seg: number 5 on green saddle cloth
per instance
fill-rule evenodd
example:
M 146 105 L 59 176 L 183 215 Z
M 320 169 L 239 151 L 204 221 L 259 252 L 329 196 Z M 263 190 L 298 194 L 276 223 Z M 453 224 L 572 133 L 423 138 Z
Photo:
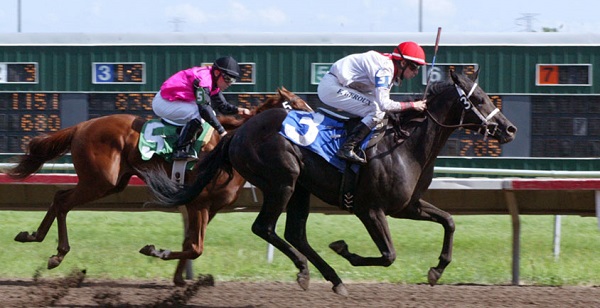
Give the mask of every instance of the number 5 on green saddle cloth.
M 174 146 L 178 137 L 177 126 L 167 124 L 158 119 L 154 119 L 146 122 L 142 128 L 140 135 L 140 139 L 138 146 L 143 160 L 150 160 L 155 154 L 160 156 L 166 160 L 171 161 L 171 153 L 173 152 Z M 203 132 L 197 138 L 194 144 L 194 149 L 197 154 L 201 149 L 210 139 L 214 129 L 208 123 L 204 122 L 203 124 Z

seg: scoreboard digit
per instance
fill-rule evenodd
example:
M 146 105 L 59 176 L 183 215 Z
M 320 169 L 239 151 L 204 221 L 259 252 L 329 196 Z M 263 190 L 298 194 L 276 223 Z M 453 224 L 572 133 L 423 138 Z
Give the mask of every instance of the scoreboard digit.
M 323 77 L 324 75 L 328 73 L 330 68 L 333 63 L 311 63 L 311 84 L 314 85 L 318 85 Z
M 453 70 L 457 73 L 461 73 L 468 76 L 472 75 L 476 72 L 478 68 L 478 64 L 474 63 L 442 63 L 440 64 L 436 64 L 433 68 L 431 65 L 427 65 L 423 66 L 422 82 L 423 86 L 427 84 L 427 79 L 430 78 L 431 83 L 440 82 L 447 80 L 450 76 L 450 71 Z
M 0 83 L 38 83 L 38 62 L 0 62 Z
M 25 152 L 25 147 L 29 140 L 40 133 L 44 133 L 53 132 L 61 129 L 60 101 L 58 93 L 0 93 L 0 152 L 7 153 L 12 153 Z
M 536 64 L 536 86 L 592 86 L 592 64 Z
M 113 63 L 103 62 L 92 62 L 92 84 L 146 84 L 146 79 L 145 62 L 117 62 Z

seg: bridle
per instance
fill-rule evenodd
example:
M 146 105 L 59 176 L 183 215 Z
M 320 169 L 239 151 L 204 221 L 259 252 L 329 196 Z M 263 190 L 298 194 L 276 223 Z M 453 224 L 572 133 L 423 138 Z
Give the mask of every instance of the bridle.
M 471 126 L 479 127 L 478 132 L 484 135 L 484 141 L 488 135 L 494 135 L 498 127 L 497 122 L 491 122 L 492 118 L 501 111 L 497 108 L 496 108 L 485 117 L 478 108 L 471 102 L 470 98 L 479 84 L 474 83 L 468 94 L 460 87 L 456 83 L 455 86 L 459 96 L 459 100 L 464 107 L 461 116 L 459 123 L 455 125 L 447 125 L 440 122 L 434 117 L 428 109 L 426 111 L 428 115 L 436 124 L 445 128 L 450 128 L 473 127 Z M 466 112 L 470 110 L 478 117 L 481 122 L 480 124 L 467 123 L 463 123 Z

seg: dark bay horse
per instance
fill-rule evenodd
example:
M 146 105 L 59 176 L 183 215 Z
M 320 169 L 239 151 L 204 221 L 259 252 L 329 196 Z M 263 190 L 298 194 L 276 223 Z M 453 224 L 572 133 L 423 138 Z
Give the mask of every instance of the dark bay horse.
M 389 266 L 395 261 L 396 255 L 386 217 L 431 221 L 441 224 L 444 229 L 443 245 L 437 266 L 430 268 L 427 280 L 434 286 L 451 260 L 453 237 L 455 226 L 450 214 L 421 199 L 433 179 L 435 160 L 452 132 L 458 128 L 474 130 L 503 143 L 513 140 L 517 129 L 493 104 L 486 93 L 472 80 L 452 72 L 452 80 L 432 86 L 427 96 L 427 116 L 404 142 L 398 144 L 395 139 L 396 130 L 390 124 L 381 140 L 373 147 L 367 150 L 368 164 L 360 167 L 353 211 L 363 224 L 381 253 L 380 257 L 365 257 L 350 252 L 346 243 L 342 240 L 330 244 L 330 248 L 346 259 L 354 266 Z M 173 185 L 163 173 L 152 179 L 150 185 L 158 200 L 171 205 L 184 203 L 194 198 L 212 179 L 215 175 L 237 171 L 247 180 L 262 190 L 264 198 L 261 210 L 253 224 L 252 231 L 287 255 L 299 270 L 297 281 L 304 290 L 308 288 L 310 276 L 307 260 L 313 264 L 333 286 L 334 292 L 347 296 L 347 290 L 337 273 L 308 243 L 306 235 L 306 225 L 309 213 L 309 197 L 311 193 L 329 204 L 341 207 L 339 193 L 343 174 L 316 154 L 291 142 L 279 133 L 286 115 L 285 111 L 272 109 L 252 118 L 233 134 L 226 136 L 219 144 L 199 165 L 198 177 L 192 186 L 183 188 Z M 276 224 L 280 214 L 287 208 L 284 241 L 276 232 Z
M 61 156 L 70 151 L 74 167 L 78 177 L 78 183 L 74 188 L 58 191 L 38 229 L 34 233 L 20 232 L 14 240 L 21 242 L 43 242 L 55 218 L 58 225 L 58 253 L 49 258 L 48 270 L 59 266 L 70 249 L 68 238 L 66 219 L 68 212 L 75 207 L 124 190 L 132 176 L 136 175 L 143 179 L 143 170 L 160 166 L 170 171 L 171 163 L 156 155 L 150 161 L 143 160 L 138 147 L 141 129 L 146 120 L 133 115 L 119 114 L 92 119 L 47 135 L 37 136 L 30 141 L 26 155 L 20 157 L 17 165 L 6 172 L 13 179 L 23 179 L 38 171 L 45 162 Z M 188 220 L 182 252 L 174 252 L 168 255 L 159 255 L 148 247 L 144 247 L 140 252 L 166 259 L 180 259 L 173 280 L 176 285 L 185 285 L 183 275 L 186 259 L 194 259 L 202 254 L 206 228 L 209 222 L 220 209 L 235 202 L 239 193 L 239 189 L 246 181 L 235 173 L 227 185 L 222 185 L 203 191 L 200 196 L 187 204 L 183 214 Z M 270 97 L 253 111 L 254 114 L 274 107 L 313 111 L 306 102 L 285 88 L 280 88 L 277 95 Z M 219 119 L 228 132 L 238 127 L 248 119 L 239 119 L 233 116 L 219 116 Z M 212 149 L 221 138 L 214 130 L 211 139 L 203 148 L 200 157 Z M 186 173 L 186 179 L 192 178 L 195 170 Z M 223 177 L 222 182 L 229 178 Z

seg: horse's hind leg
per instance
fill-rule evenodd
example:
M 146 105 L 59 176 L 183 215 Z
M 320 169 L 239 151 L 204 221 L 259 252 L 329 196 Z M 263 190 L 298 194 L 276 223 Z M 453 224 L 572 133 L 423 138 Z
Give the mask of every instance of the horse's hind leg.
M 59 194 L 57 193 L 54 200 L 53 205 L 55 208 L 55 213 L 57 222 L 58 236 L 57 254 L 50 257 L 48 261 L 48 270 L 59 266 L 66 255 L 70 250 L 70 245 L 69 245 L 67 224 L 66 220 L 68 212 L 76 206 L 95 200 L 103 196 L 99 194 L 99 191 L 95 185 L 82 185 L 81 179 L 80 182 L 74 189 L 64 191 Z
M 308 269 L 306 257 L 293 247 L 287 242 L 277 235 L 276 230 L 277 221 L 289 199 L 293 188 L 288 186 L 286 188 L 273 191 L 263 190 L 264 201 L 261 209 L 252 226 L 252 232 L 274 246 L 291 259 L 294 264 L 299 270 L 298 278 L 300 286 L 304 288 L 308 287 Z M 301 282 L 299 279 L 306 280 L 306 282 Z
M 361 221 L 369 233 L 373 241 L 376 245 L 381 253 L 381 257 L 365 257 L 349 252 L 347 244 L 342 240 L 331 243 L 329 247 L 337 253 L 346 259 L 354 266 L 390 266 L 395 260 L 396 254 L 391 237 L 387 221 L 386 216 L 382 209 L 370 209 L 365 212 L 354 212 Z
M 14 240 L 20 242 L 42 242 L 45 238 L 49 230 L 52 225 L 58 214 L 62 213 L 62 204 L 64 204 L 66 197 L 73 189 L 67 190 L 60 190 L 55 193 L 53 200 L 45 216 L 35 232 L 30 233 L 26 231 L 20 232 L 15 238 Z
M 423 220 L 436 222 L 441 224 L 444 229 L 444 235 L 442 251 L 439 257 L 439 262 L 437 266 L 429 269 L 428 276 L 428 281 L 431 286 L 435 285 L 452 259 L 453 235 L 455 229 L 455 225 L 451 215 L 448 213 L 421 199 L 416 207 L 412 207 L 400 213 L 396 216 L 392 214 L 392 217 L 401 218 L 406 218 L 416 220 Z
M 36 231 L 31 234 L 27 232 L 21 232 L 15 237 L 15 241 L 24 242 L 39 242 L 43 241 L 55 219 L 57 220 L 58 234 L 58 239 L 57 254 L 50 257 L 48 261 L 48 269 L 52 269 L 60 265 L 65 256 L 70 250 L 66 220 L 66 216 L 71 209 L 77 205 L 85 203 L 100 198 L 96 190 L 97 189 L 81 191 L 81 181 L 76 188 L 58 191 L 55 195 L 53 201 L 44 218 Z M 97 187 L 92 185 L 87 185 L 91 187 Z
M 30 233 L 26 231 L 23 231 L 17 234 L 17 236 L 13 239 L 16 241 L 25 243 L 26 242 L 42 242 L 45 238 L 56 217 L 56 213 L 54 203 L 52 203 L 49 208 L 44 217 L 42 221 L 35 232 Z M 59 191 L 57 194 L 61 192 Z
M 340 278 L 335 271 L 310 245 L 306 236 L 306 225 L 309 213 L 309 209 L 310 193 L 304 188 L 297 186 L 287 206 L 287 216 L 285 228 L 285 239 L 307 258 L 321 273 L 326 280 L 332 282 L 334 292 L 347 297 L 348 293 Z M 303 289 L 307 290 L 309 282 L 309 270 L 307 264 L 303 264 L 303 267 L 298 275 L 297 281 Z

